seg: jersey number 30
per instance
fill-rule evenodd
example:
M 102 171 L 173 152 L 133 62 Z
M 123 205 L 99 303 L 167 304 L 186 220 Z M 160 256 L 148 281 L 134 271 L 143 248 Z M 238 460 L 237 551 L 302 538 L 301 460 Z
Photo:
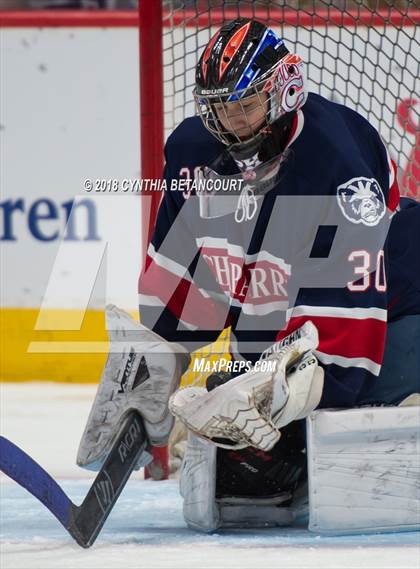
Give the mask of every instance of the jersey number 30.
M 347 283 L 348 289 L 353 292 L 361 292 L 365 291 L 373 285 L 378 292 L 385 292 L 387 287 L 386 282 L 384 259 L 384 250 L 379 250 L 376 259 L 376 264 L 372 264 L 371 254 L 365 250 L 358 250 L 351 253 L 348 258 L 349 262 L 354 263 L 354 273 L 357 278 L 353 281 Z

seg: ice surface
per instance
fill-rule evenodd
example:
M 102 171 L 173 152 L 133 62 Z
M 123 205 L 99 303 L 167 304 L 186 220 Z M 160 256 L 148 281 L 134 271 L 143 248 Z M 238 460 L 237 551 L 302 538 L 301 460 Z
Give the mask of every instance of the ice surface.
M 136 473 L 128 484 L 92 549 L 83 550 L 74 542 L 50 513 L 28 493 L 3 476 L 1 486 L 0 549 L 2 569 L 63 568 L 127 569 L 132 568 L 230 568 L 235 569 L 277 567 L 281 569 L 388 569 L 420 569 L 420 536 L 419 532 L 365 536 L 321 537 L 300 528 L 226 531 L 208 536 L 187 530 L 182 517 L 182 507 L 176 480 L 161 482 L 145 481 Z M 73 501 L 80 504 L 90 485 L 94 475 L 73 466 L 77 447 L 95 390 L 93 386 L 38 384 L 1 384 L 1 433 L 20 445 L 56 477 Z

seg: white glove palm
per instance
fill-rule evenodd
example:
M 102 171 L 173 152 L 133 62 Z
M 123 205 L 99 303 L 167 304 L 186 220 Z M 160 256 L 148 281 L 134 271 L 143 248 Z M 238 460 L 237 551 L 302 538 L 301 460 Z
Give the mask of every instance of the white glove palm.
M 169 407 L 172 413 L 192 431 L 198 435 L 215 442 L 219 446 L 226 448 L 243 448 L 250 445 L 265 450 L 273 447 L 280 435 L 269 418 L 270 403 L 269 396 L 272 379 L 267 373 L 256 372 L 250 371 L 209 392 L 204 388 L 192 387 L 179 390 L 170 398 Z M 231 439 L 232 443 L 222 440 L 218 441 L 214 439 Z

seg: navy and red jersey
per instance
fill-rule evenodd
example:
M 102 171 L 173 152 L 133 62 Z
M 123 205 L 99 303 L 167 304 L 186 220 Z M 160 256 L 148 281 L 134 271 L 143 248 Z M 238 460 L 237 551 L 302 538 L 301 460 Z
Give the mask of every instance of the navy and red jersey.
M 225 149 L 207 130 L 198 117 L 186 118 L 170 136 L 165 147 L 167 189 L 160 207 L 155 230 L 139 285 L 141 321 L 168 340 L 183 343 L 191 351 L 215 340 L 224 328 L 231 326 L 231 352 L 234 357 L 255 361 L 267 347 L 291 333 L 309 319 L 319 330 L 319 344 L 316 354 L 325 371 L 324 391 L 319 407 L 350 407 L 356 404 L 372 386 L 380 373 L 388 321 L 410 314 L 420 314 L 420 254 L 420 206 L 406 199 L 400 204 L 395 166 L 376 130 L 356 112 L 311 93 L 305 105 L 297 114 L 275 186 L 263 195 L 256 195 L 256 208 L 251 216 L 235 216 L 235 210 L 209 219 L 200 215 L 200 198 L 179 180 L 193 180 L 198 167 L 211 164 Z

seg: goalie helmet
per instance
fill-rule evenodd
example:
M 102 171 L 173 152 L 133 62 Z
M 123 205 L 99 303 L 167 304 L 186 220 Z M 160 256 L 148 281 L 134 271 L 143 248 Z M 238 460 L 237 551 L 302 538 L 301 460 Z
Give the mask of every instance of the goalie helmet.
M 307 97 L 302 58 L 289 52 L 281 38 L 259 21 L 239 18 L 223 26 L 212 38 L 204 50 L 196 69 L 196 86 L 194 93 L 197 108 L 205 126 L 212 134 L 229 147 L 236 145 L 238 150 L 253 147 L 254 152 L 245 154 L 252 155 L 262 144 L 264 139 L 273 134 L 279 140 L 279 134 L 296 110 L 302 107 Z

